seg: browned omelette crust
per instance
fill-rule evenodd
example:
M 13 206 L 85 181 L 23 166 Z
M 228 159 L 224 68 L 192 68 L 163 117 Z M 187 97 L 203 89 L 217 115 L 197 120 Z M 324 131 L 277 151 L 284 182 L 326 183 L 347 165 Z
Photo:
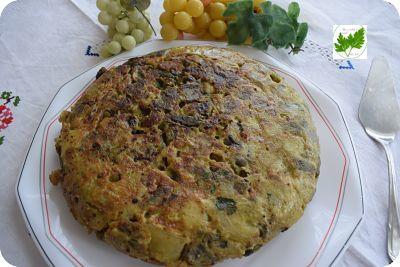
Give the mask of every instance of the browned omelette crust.
M 61 183 L 68 204 L 75 218 L 90 231 L 95 231 L 99 238 L 128 254 L 145 261 L 169 265 L 211 265 L 220 260 L 248 255 L 297 221 L 314 193 L 319 171 L 319 145 L 307 106 L 294 90 L 286 85 L 279 76 L 262 64 L 231 50 L 192 46 L 172 49 L 137 58 L 133 58 L 123 65 L 99 72 L 98 77 L 69 112 L 65 110 L 61 117 L 62 129 L 56 143 L 62 168 L 54 172 L 50 178 L 54 184 Z

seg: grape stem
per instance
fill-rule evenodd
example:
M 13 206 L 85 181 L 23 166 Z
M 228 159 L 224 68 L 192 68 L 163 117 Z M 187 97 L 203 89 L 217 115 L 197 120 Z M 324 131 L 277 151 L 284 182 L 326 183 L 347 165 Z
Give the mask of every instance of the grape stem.
M 154 28 L 149 19 L 145 16 L 143 12 L 136 7 L 136 4 L 134 7 L 139 11 L 148 23 L 152 29 L 155 35 L 156 37 L 157 35 L 157 34 Z

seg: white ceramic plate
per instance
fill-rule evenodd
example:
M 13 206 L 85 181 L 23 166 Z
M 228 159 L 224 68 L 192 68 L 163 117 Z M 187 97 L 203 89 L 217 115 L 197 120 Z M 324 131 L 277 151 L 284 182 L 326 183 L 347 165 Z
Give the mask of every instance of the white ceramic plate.
M 316 193 L 299 221 L 287 231 L 281 234 L 251 256 L 240 259 L 228 260 L 218 264 L 217 266 L 280 266 L 327 266 L 333 264 L 344 249 L 348 241 L 361 221 L 363 214 L 363 200 L 361 182 L 355 154 L 350 136 L 338 105 L 332 99 L 310 82 L 301 78 L 291 69 L 265 53 L 247 46 L 232 47 L 232 48 L 265 63 L 282 76 L 302 96 L 309 106 L 319 137 L 321 149 L 321 168 Z M 62 86 L 58 91 L 43 117 L 34 137 L 22 169 L 16 188 L 17 198 L 31 236 L 49 265 L 60 266 L 153 266 L 129 257 L 96 239 L 94 234 L 89 235 L 73 218 L 63 198 L 61 188 L 52 186 L 48 179 L 50 172 L 60 166 L 54 145 L 54 140 L 59 133 L 61 126 L 57 119 L 61 111 L 70 107 L 92 81 L 100 68 L 121 64 L 128 58 L 141 55 L 175 46 L 209 44 L 221 47 L 227 46 L 223 43 L 217 43 L 197 41 L 182 41 L 166 42 L 155 40 L 140 45 L 131 52 L 125 53 L 96 65 Z

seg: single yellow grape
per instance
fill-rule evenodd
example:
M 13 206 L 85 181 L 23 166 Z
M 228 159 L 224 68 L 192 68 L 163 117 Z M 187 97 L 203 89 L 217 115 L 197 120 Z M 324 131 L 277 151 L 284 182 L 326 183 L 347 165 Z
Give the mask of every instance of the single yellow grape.
M 210 16 L 213 20 L 222 19 L 224 18 L 222 14 L 226 10 L 226 6 L 222 3 L 216 2 L 214 3 L 210 3 L 208 7 L 208 11 L 210 15 Z
M 160 24 L 163 25 L 167 23 L 172 23 L 173 21 L 174 14 L 171 12 L 165 11 L 162 13 L 161 14 L 159 18 Z
M 162 38 L 167 41 L 175 40 L 178 36 L 179 35 L 179 31 L 176 29 L 172 23 L 168 23 L 163 25 L 160 31 Z
M 194 18 L 194 20 L 196 27 L 200 29 L 204 29 L 208 28 L 211 21 L 211 19 L 208 13 L 205 12 L 198 17 Z
M 209 27 L 209 31 L 211 35 L 217 38 L 223 37 L 225 34 L 227 27 L 226 23 L 222 20 L 215 20 L 211 22 Z
M 192 26 L 193 21 L 192 17 L 186 12 L 184 11 L 180 11 L 174 15 L 174 17 L 173 21 L 176 28 L 180 30 L 185 30 Z
M 170 0 L 164 0 L 163 5 L 164 10 L 170 12 L 174 12 L 174 10 L 173 10 L 171 5 Z
M 203 3 L 199 0 L 189 0 L 186 5 L 186 12 L 193 17 L 198 17 L 203 14 L 204 10 L 204 6 Z
M 176 12 L 182 11 L 185 10 L 185 9 L 187 2 L 186 0 L 168 0 L 170 1 L 170 5 L 173 11 Z
M 192 23 L 192 24 L 189 28 L 184 31 L 187 33 L 193 34 L 195 35 L 202 31 L 202 29 L 200 29 L 194 24 L 196 23 Z

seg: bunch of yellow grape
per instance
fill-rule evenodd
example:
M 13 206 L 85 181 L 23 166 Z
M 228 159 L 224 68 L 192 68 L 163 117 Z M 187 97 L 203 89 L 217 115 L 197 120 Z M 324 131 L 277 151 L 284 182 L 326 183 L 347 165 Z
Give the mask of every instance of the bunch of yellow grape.
M 213 39 L 224 40 L 226 37 L 228 18 L 224 17 L 223 14 L 227 7 L 227 4 L 236 0 L 164 0 L 163 5 L 165 11 L 161 14 L 159 19 L 162 26 L 161 31 L 161 35 L 164 40 L 169 40 L 182 39 L 184 33 L 194 34 L 203 39 Z M 267 0 L 253 0 L 255 9 L 257 9 L 258 5 Z
M 164 0 L 163 5 L 165 10 L 160 17 L 160 22 L 162 26 L 161 31 L 161 35 L 164 40 L 172 40 L 180 38 L 183 38 L 183 33 L 187 33 L 196 35 L 206 39 L 222 39 L 225 37 L 227 26 L 226 21 L 222 14 L 226 9 L 226 1 L 222 2 L 214 2 L 206 0 Z
M 107 34 L 111 40 L 103 46 L 100 52 L 100 55 L 105 58 L 119 53 L 124 50 L 132 50 L 136 45 L 149 39 L 153 34 L 152 29 L 149 23 L 150 19 L 147 11 L 139 12 L 139 8 L 147 8 L 151 1 L 146 0 L 141 0 L 137 3 L 141 6 L 133 7 L 129 6 L 129 1 L 119 0 L 97 0 L 96 4 L 100 12 L 98 15 L 99 22 L 103 25 L 108 26 Z

